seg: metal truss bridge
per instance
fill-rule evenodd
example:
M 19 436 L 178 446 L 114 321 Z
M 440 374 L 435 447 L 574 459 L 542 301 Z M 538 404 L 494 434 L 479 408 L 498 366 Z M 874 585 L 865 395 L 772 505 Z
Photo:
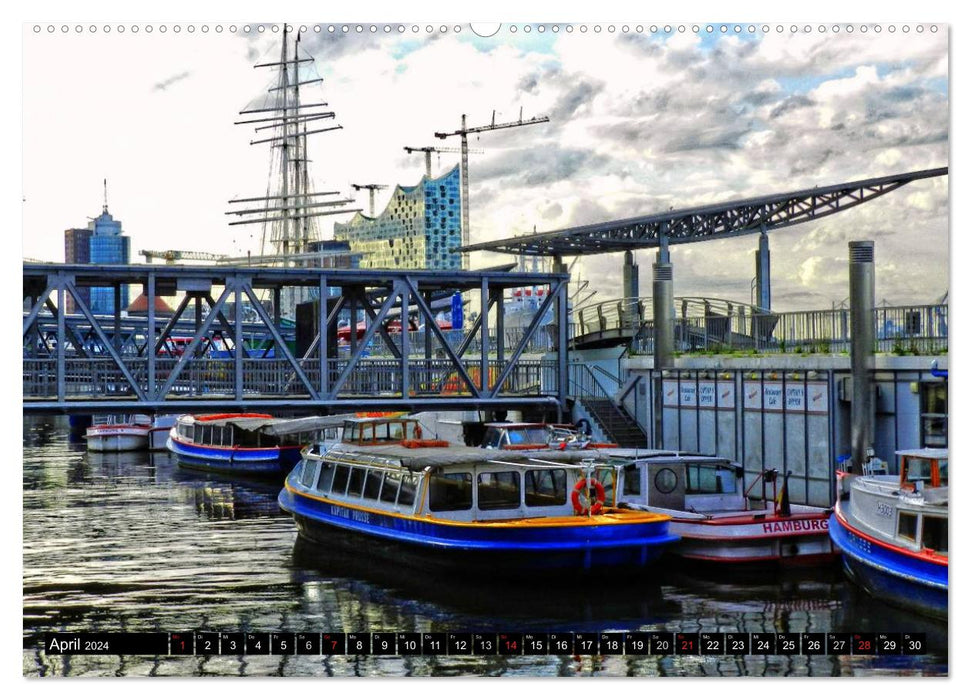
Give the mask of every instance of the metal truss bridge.
M 209 266 L 23 264 L 23 400 L 25 413 L 172 412 L 267 410 L 314 413 L 378 410 L 491 410 L 540 405 L 565 410 L 568 386 L 567 343 L 568 322 L 544 327 L 543 318 L 552 310 L 558 319 L 568 318 L 567 274 L 525 274 L 493 271 L 351 270 Z M 131 318 L 94 316 L 79 291 L 86 287 L 115 287 L 140 285 L 149 301 L 145 319 L 135 323 Z M 478 297 L 477 317 L 459 341 L 450 342 L 436 322 L 431 299 L 455 292 L 469 292 Z M 504 329 L 504 289 L 543 286 L 548 292 L 532 323 L 509 344 Z M 316 301 L 301 307 L 290 344 L 279 319 L 261 306 L 258 293 L 270 291 L 276 300 L 289 287 Z M 554 350 L 540 359 L 523 357 L 539 335 L 554 327 Z M 182 300 L 171 319 L 157 318 L 154 301 L 157 296 L 181 296 Z M 413 335 L 394 325 L 394 316 L 425 327 L 421 344 L 412 343 Z M 258 320 L 244 323 L 242 312 L 226 318 L 229 303 L 238 311 L 249 303 Z M 342 317 L 357 331 L 339 341 L 337 326 Z M 389 351 L 376 358 L 370 351 L 377 342 Z M 63 313 L 69 296 L 80 314 Z M 215 357 L 211 347 L 218 336 L 222 349 Z M 194 302 L 195 320 L 183 318 Z M 170 340 L 181 334 L 177 353 Z
M 841 212 L 889 193 L 913 181 L 947 175 L 948 168 L 932 169 L 717 204 L 515 237 L 466 246 L 463 251 L 489 251 L 520 255 L 571 256 L 626 251 L 754 234 L 806 222 Z

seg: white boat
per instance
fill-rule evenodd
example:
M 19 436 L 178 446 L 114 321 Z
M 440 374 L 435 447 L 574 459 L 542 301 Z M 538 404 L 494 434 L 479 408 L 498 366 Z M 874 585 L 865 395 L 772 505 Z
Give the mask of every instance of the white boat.
M 84 438 L 87 442 L 87 450 L 95 452 L 112 452 L 135 451 L 147 449 L 149 440 L 149 432 L 152 426 L 152 421 L 149 416 L 138 414 L 127 416 L 94 416 L 92 425 L 86 430 Z
M 167 442 L 171 428 L 175 425 L 177 419 L 177 415 L 156 415 L 152 422 L 152 426 L 149 431 L 149 438 L 148 449 L 151 451 L 165 451 L 167 448 Z
M 719 564 L 775 566 L 810 566 L 834 560 L 837 555 L 830 540 L 828 526 L 829 509 L 790 504 L 784 484 L 785 479 L 774 470 L 766 470 L 745 491 L 743 467 L 720 457 L 660 451 L 606 450 L 608 454 L 624 462 L 624 469 L 618 473 L 618 498 L 621 505 L 633 509 L 672 516 L 671 532 L 682 538 L 671 550 L 673 554 L 689 560 Z M 757 486 L 761 486 L 757 497 L 751 495 Z

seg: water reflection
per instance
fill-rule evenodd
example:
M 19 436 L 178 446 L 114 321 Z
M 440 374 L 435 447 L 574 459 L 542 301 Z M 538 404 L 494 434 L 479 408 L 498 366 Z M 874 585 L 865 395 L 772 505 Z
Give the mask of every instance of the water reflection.
M 23 609 L 26 675 L 632 675 L 822 675 L 947 673 L 947 627 L 880 605 L 846 582 L 837 568 L 731 577 L 719 572 L 683 571 L 667 563 L 639 579 L 616 578 L 581 584 L 551 581 L 533 585 L 492 585 L 473 580 L 427 576 L 422 570 L 391 565 L 375 556 L 371 543 L 337 537 L 329 548 L 298 541 L 293 523 L 276 505 L 279 483 L 246 480 L 183 469 L 166 453 L 85 453 L 83 444 L 69 442 L 66 419 L 24 419 Z M 924 657 L 527 657 L 123 657 L 46 657 L 35 645 L 44 631 L 493 631 L 498 632 L 632 630 L 701 631 L 925 631 L 932 654 Z

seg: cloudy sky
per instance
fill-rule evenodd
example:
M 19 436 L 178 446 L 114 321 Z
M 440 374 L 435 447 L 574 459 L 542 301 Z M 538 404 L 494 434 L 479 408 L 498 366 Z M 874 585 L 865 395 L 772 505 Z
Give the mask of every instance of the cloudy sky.
M 422 155 L 406 156 L 402 146 L 443 145 L 432 133 L 458 129 L 463 112 L 473 125 L 519 118 L 546 114 L 549 124 L 483 134 L 469 144 L 484 152 L 470 156 L 472 242 L 699 205 L 949 165 L 948 27 L 872 26 L 808 32 L 731 26 L 652 32 L 650 25 L 603 25 L 586 30 L 505 24 L 492 38 L 477 37 L 466 24 L 460 31 L 392 26 L 347 33 L 309 30 L 302 43 L 325 82 L 306 93 L 329 103 L 343 129 L 311 138 L 312 176 L 318 189 L 349 191 L 350 183 L 416 184 L 425 169 Z M 63 229 L 81 226 L 101 211 L 103 177 L 108 179 L 110 209 L 132 239 L 132 248 L 259 252 L 260 231 L 227 226 L 226 200 L 265 192 L 270 149 L 249 145 L 254 132 L 233 124 L 238 111 L 260 95 L 272 77 L 253 63 L 278 60 L 280 35 L 271 30 L 230 33 L 228 22 L 221 33 L 188 27 L 104 33 L 23 30 L 23 256 L 63 261 Z M 930 303 L 948 290 L 948 178 L 913 183 L 879 200 L 835 216 L 771 233 L 774 308 L 778 310 L 824 308 L 847 297 L 847 241 L 872 238 L 877 242 L 877 299 L 897 303 Z M 672 247 L 676 294 L 749 300 L 756 237 Z M 620 295 L 619 259 L 615 256 L 586 257 L 579 266 L 602 301 Z M 649 293 L 653 251 L 640 251 L 641 290 Z M 436 173 L 455 165 L 456 155 L 432 158 Z M 508 259 L 476 254 L 473 267 Z M 323 236 L 330 237 L 333 220 L 322 219 Z M 377 194 L 380 209 L 391 191 Z

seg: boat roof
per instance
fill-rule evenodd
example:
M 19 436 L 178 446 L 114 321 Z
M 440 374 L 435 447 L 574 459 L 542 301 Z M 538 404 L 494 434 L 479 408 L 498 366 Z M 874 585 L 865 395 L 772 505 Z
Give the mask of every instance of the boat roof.
M 899 456 L 904 456 L 931 459 L 944 459 L 948 458 L 948 448 L 916 448 L 912 449 L 898 450 L 895 454 Z
M 292 419 L 277 418 L 267 415 L 254 414 L 224 415 L 217 414 L 213 417 L 203 416 L 188 416 L 198 422 L 205 425 L 224 426 L 231 426 L 240 430 L 252 432 L 259 431 L 269 435 L 278 436 L 316 430 L 323 428 L 342 426 L 347 419 L 347 415 L 321 416 L 315 416 Z
M 667 461 L 682 460 L 689 460 L 693 462 L 725 462 L 735 464 L 730 458 L 707 454 L 666 450 L 630 448 L 609 448 L 604 451 L 609 457 L 629 459 L 640 461 L 649 460 Z
M 399 466 L 414 471 L 421 471 L 428 467 L 444 467 L 478 463 L 510 464 L 528 466 L 562 466 L 605 456 L 596 450 L 575 451 L 539 450 L 526 450 L 511 452 L 455 445 L 446 448 L 426 447 L 409 448 L 399 444 L 358 446 L 341 443 L 334 446 L 325 453 L 324 458 L 330 460 L 351 461 L 372 466 Z
M 353 414 L 343 416 L 343 422 L 350 422 L 356 424 L 382 423 L 407 421 L 408 422 L 418 422 L 417 418 L 405 415 L 396 416 L 370 417 L 359 417 Z
M 292 419 L 279 419 L 262 431 L 267 434 L 277 436 L 329 428 L 341 427 L 349 419 L 347 414 L 326 416 L 314 416 Z

